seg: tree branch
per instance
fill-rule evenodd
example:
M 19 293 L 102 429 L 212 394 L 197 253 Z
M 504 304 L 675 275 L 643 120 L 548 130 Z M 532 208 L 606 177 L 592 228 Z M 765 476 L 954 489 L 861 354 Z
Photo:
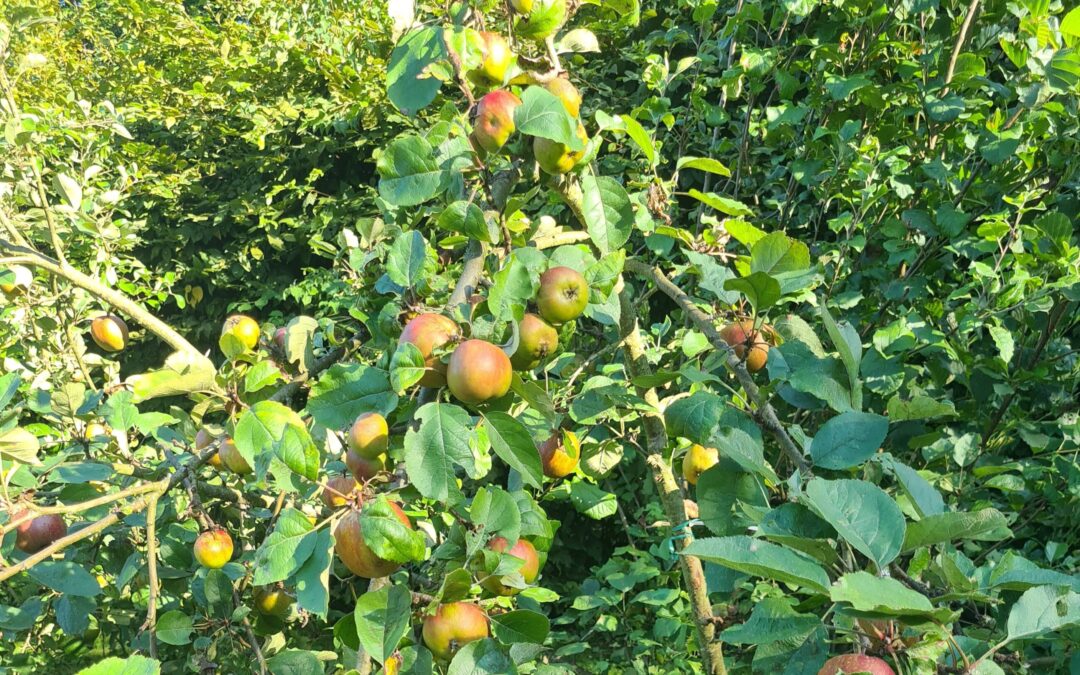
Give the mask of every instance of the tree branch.
M 972 0 L 969 5 L 951 54 L 948 64 L 944 80 L 944 86 L 938 98 L 942 98 L 948 93 L 950 84 L 954 76 L 956 64 L 959 56 L 961 52 L 981 0 Z

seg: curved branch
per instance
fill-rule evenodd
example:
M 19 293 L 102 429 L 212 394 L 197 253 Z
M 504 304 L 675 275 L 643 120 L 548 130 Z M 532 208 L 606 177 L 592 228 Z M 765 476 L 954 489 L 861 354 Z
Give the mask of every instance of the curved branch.
M 174 329 L 124 294 L 106 286 L 68 264 L 56 260 L 32 249 L 15 244 L 0 237 L 0 250 L 15 254 L 20 262 L 40 268 L 64 279 L 131 317 L 172 347 L 177 351 L 201 355 L 199 351 Z

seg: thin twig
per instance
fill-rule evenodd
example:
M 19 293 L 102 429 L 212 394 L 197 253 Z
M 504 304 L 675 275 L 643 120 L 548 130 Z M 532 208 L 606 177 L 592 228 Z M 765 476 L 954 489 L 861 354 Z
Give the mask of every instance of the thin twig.
M 152 658 L 157 658 L 157 652 L 156 635 L 157 601 L 159 589 L 157 563 L 157 549 L 156 520 L 159 495 L 153 492 L 148 498 L 146 514 L 147 523 L 146 527 L 147 547 L 148 581 L 149 581 L 147 617 L 144 627 L 149 633 L 149 653 Z

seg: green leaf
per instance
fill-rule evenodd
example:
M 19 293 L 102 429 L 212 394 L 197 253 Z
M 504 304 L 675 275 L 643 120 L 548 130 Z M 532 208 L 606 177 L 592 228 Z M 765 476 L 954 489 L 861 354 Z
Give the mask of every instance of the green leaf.
M 845 77 L 833 75 L 827 75 L 824 87 L 829 94 L 833 101 L 839 101 L 846 100 L 851 94 L 860 89 L 871 85 L 873 83 L 868 79 L 861 76 Z
M 1007 365 L 1011 362 L 1015 348 L 1015 343 L 1011 331 L 1001 326 L 991 325 L 988 329 L 998 351 L 1001 360 Z
M 725 177 L 730 177 L 732 172 L 723 164 L 717 160 L 710 158 L 706 158 L 687 156 L 678 158 L 676 169 L 680 171 L 685 168 L 688 169 L 697 169 Z
M 316 423 L 330 429 L 340 429 L 349 425 L 362 413 L 375 411 L 387 416 L 397 405 L 398 397 L 391 385 L 388 372 L 361 364 L 336 364 L 324 372 L 311 390 L 306 409 Z
M 926 107 L 927 115 L 933 122 L 940 123 L 946 123 L 954 121 L 959 118 L 966 108 L 965 102 L 963 98 L 955 94 L 951 94 L 942 99 L 928 95 L 926 101 Z
M 986 508 L 975 512 L 950 512 L 927 516 L 921 520 L 908 525 L 903 545 L 903 551 L 910 551 L 925 546 L 941 544 L 960 539 L 996 541 L 1011 537 L 1013 533 L 1009 530 L 1005 516 L 994 508 Z
M 577 511 L 594 520 L 601 520 L 615 514 L 618 508 L 616 496 L 603 490 L 585 480 L 575 480 L 569 484 L 569 496 L 572 504 Z
M 433 149 L 426 139 L 416 134 L 411 134 L 394 140 L 383 150 L 377 161 L 377 168 L 380 178 L 378 186 L 380 196 L 392 205 L 402 207 L 419 205 L 438 195 L 442 190 L 443 173 L 436 160 Z
M 724 284 L 724 289 L 741 292 L 757 311 L 761 312 L 772 306 L 781 298 L 782 292 L 779 282 L 767 273 L 759 271 L 753 273 L 746 277 L 726 280 Z
M 37 457 L 40 447 L 37 437 L 27 430 L 21 427 L 15 427 L 4 431 L 0 431 L 0 460 L 32 465 L 41 465 Z
M 133 396 L 132 402 L 137 404 L 150 399 L 169 396 L 185 395 L 198 391 L 217 391 L 218 387 L 215 381 L 216 369 L 213 363 L 201 354 L 180 351 L 172 354 L 167 358 L 162 368 L 128 377 L 125 383 L 132 388 Z
M 0 377 L 0 411 L 4 410 L 12 400 L 21 382 L 21 378 L 19 372 L 12 372 Z
M 928 516 L 944 513 L 945 509 L 944 501 L 940 493 L 916 471 L 912 468 L 898 461 L 890 455 L 882 455 L 882 463 L 885 469 L 892 472 L 918 512 L 920 516 L 924 518 Z
M 334 543 L 329 528 L 325 528 L 317 532 L 310 557 L 292 574 L 292 583 L 296 590 L 296 600 L 300 608 L 326 619 L 329 607 L 329 579 Z
M 492 286 L 488 294 L 488 308 L 495 320 L 506 322 L 520 320 L 524 315 L 526 306 L 535 294 L 534 279 L 526 263 L 516 256 L 512 255 L 494 276 Z
M 1080 592 L 1080 575 L 1070 575 L 1041 567 L 1012 551 L 1007 551 L 991 572 L 985 584 L 986 588 L 998 588 L 1003 590 L 1022 591 L 1032 587 L 1042 585 L 1065 586 L 1070 588 L 1074 591 Z
M 816 615 L 798 613 L 792 607 L 792 601 L 786 598 L 773 598 L 764 599 L 754 604 L 749 620 L 726 629 L 720 634 L 720 638 L 726 642 L 741 645 L 759 645 L 806 636 L 823 624 Z
M 43 603 L 40 597 L 32 597 L 24 601 L 20 608 L 6 605 L 0 605 L 0 628 L 10 631 L 23 631 L 32 628 L 41 614 L 43 607 Z
M 441 86 L 441 82 L 438 78 L 427 76 L 425 72 L 429 65 L 446 58 L 446 53 L 441 28 L 437 26 L 429 26 L 410 32 L 403 36 L 393 51 L 388 62 L 386 75 L 388 99 L 403 113 L 412 116 L 432 102 L 435 98 Z
M 953 417 L 957 414 L 953 404 L 950 400 L 938 401 L 926 395 L 918 395 L 908 401 L 902 400 L 899 394 L 895 394 L 887 403 L 887 413 L 890 420 L 895 422 L 919 419 L 928 419 L 940 417 Z
M 95 577 L 82 566 L 70 561 L 43 561 L 35 565 L 28 570 L 29 576 L 35 581 L 53 591 L 83 597 L 94 597 L 103 592 Z
M 823 302 L 820 308 L 821 317 L 826 329 L 844 364 L 848 374 L 850 390 L 852 394 L 852 407 L 858 411 L 862 406 L 862 395 L 859 375 L 862 356 L 862 345 L 860 336 L 853 326 L 847 322 L 837 323 Z
M 438 226 L 449 231 L 465 235 L 470 238 L 489 243 L 494 243 L 498 241 L 500 234 L 494 221 L 485 218 L 483 210 L 471 201 L 460 200 L 452 203 L 440 213 L 437 219 Z
M 528 643 L 542 644 L 550 631 L 550 622 L 547 617 L 540 613 L 528 610 L 516 610 L 504 613 L 490 616 L 492 634 L 500 642 L 504 644 Z
M 393 562 L 403 563 L 422 560 L 425 553 L 425 541 L 422 533 L 407 526 L 400 521 L 384 494 L 374 500 L 366 502 L 360 514 L 360 524 L 364 541 L 379 558 Z
M 739 535 L 726 537 L 697 539 L 682 551 L 682 555 L 691 555 L 710 562 L 751 575 L 767 578 L 802 587 L 814 592 L 828 593 L 829 579 L 825 570 L 811 559 L 801 554 L 781 546 L 747 536 Z
M 469 512 L 471 521 L 480 528 L 484 535 L 501 536 L 512 542 L 516 541 L 521 533 L 521 514 L 516 502 L 508 492 L 496 487 L 479 488 L 473 499 Z
M 404 440 L 406 470 L 410 480 L 424 497 L 454 504 L 460 501 L 463 497 L 456 483 L 455 465 L 466 466 L 474 464 L 473 454 L 469 444 L 471 436 L 471 418 L 465 410 L 455 405 L 439 403 L 429 403 L 417 410 L 414 417 L 419 421 L 419 427 L 408 429 Z
M 908 588 L 898 581 L 890 578 L 879 577 L 864 571 L 846 574 L 836 581 L 829 592 L 833 602 L 847 602 L 857 611 L 872 612 L 897 616 L 912 615 L 930 615 L 934 609 L 929 599 L 922 594 Z
M 285 649 L 267 660 L 267 670 L 275 675 L 322 675 L 324 668 L 315 652 L 291 649 Z
M 872 560 L 878 569 L 882 569 L 900 553 L 905 534 L 905 522 L 899 507 L 891 497 L 878 487 L 865 481 L 851 479 L 831 481 L 814 477 L 806 486 L 806 504 L 816 513 L 835 528 L 841 537 L 857 550 Z
M 745 216 L 749 217 L 755 215 L 749 207 L 737 200 L 712 193 L 704 193 L 696 189 L 691 189 L 688 193 L 689 196 L 698 200 L 710 207 L 720 212 L 730 216 Z
M 393 584 L 363 594 L 356 602 L 354 613 L 355 626 L 360 643 L 364 650 L 380 663 L 385 663 L 386 659 L 394 653 L 408 629 L 411 610 L 411 594 L 406 586 Z
M 426 267 L 429 252 L 426 242 L 420 232 L 413 230 L 397 237 L 391 246 L 386 259 L 386 272 L 391 281 L 404 288 L 413 288 L 427 276 Z
M 94 665 L 79 671 L 77 675 L 160 675 L 160 664 L 157 660 L 139 655 L 133 655 L 124 659 L 113 657 L 107 658 Z
M 256 470 L 257 475 L 264 475 L 271 456 L 276 457 L 292 471 L 311 480 L 316 480 L 320 465 L 320 455 L 303 421 L 297 413 L 283 404 L 268 400 L 255 403 L 242 414 L 237 424 L 234 436 L 236 447 L 247 463 Z
M 518 471 L 525 483 L 539 489 L 543 481 L 543 469 L 538 449 L 528 429 L 520 422 L 508 414 L 501 412 L 491 412 L 483 417 L 488 427 L 488 435 L 492 448 L 498 456 L 512 468 Z
M 710 392 L 698 391 L 687 397 L 681 398 L 670 404 L 664 412 L 667 430 L 672 437 L 682 437 L 703 445 L 707 443 L 714 429 L 718 426 L 727 402 L 719 396 Z
M 61 595 L 55 606 L 55 611 L 57 623 L 64 632 L 73 636 L 82 635 L 88 629 L 90 616 L 97 605 L 93 599 L 81 596 Z
M 830 469 L 843 469 L 859 465 L 871 457 L 876 453 L 887 436 L 889 423 L 889 419 L 877 414 L 848 411 L 830 419 L 820 428 L 809 446 L 809 451 L 815 466 Z
M 810 263 L 809 249 L 805 244 L 790 238 L 781 232 L 773 232 L 757 240 L 751 247 L 751 272 L 762 272 L 771 275 L 803 270 L 809 267 Z
M 1010 640 L 1034 638 L 1062 628 L 1080 623 L 1080 593 L 1059 587 L 1041 586 L 1028 590 L 1019 598 L 1010 611 L 1007 623 L 1008 636 Z
M 426 371 L 425 359 L 417 346 L 410 342 L 399 342 L 391 359 L 389 374 L 391 386 L 399 394 L 419 381 Z
M 313 553 L 318 539 L 318 532 L 314 532 L 312 524 L 301 511 L 291 507 L 283 510 L 276 521 L 274 529 L 266 538 L 256 551 L 254 559 L 254 573 L 253 584 L 261 586 L 283 581 L 299 569 Z
M 170 610 L 158 618 L 155 630 L 158 639 L 167 644 L 177 646 L 189 644 L 191 640 L 191 634 L 194 630 L 192 618 L 180 610 Z
M 543 87 L 534 85 L 527 88 L 521 96 L 521 105 L 514 110 L 515 129 L 522 134 L 553 140 L 566 146 L 571 150 L 580 151 L 585 148 L 577 133 L 578 122 L 567 111 L 560 99 Z
M 64 197 L 68 207 L 74 210 L 79 210 L 81 206 L 82 196 L 82 188 L 78 182 L 66 174 L 62 173 L 55 174 L 56 185 Z
M 1076 7 L 1069 11 L 1061 21 L 1059 29 L 1067 46 L 1072 47 L 1080 43 L 1080 7 Z
M 585 173 L 581 180 L 583 212 L 590 237 L 602 254 L 609 254 L 621 248 L 627 241 L 633 228 L 635 219 L 633 208 L 626 190 L 613 178 Z
M 495 640 L 489 638 L 470 642 L 464 645 L 454 656 L 447 670 L 447 675 L 516 675 L 518 671 L 514 663 L 498 644 Z

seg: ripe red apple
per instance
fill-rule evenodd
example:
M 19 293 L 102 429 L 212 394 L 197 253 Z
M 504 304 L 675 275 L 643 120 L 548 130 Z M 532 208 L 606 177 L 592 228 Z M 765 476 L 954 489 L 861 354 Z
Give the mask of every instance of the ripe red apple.
M 535 314 L 527 313 L 519 324 L 519 340 L 517 348 L 514 354 L 511 358 L 511 362 L 515 369 L 522 370 L 530 370 L 538 365 L 541 361 L 554 352 L 558 345 L 559 335 L 555 328 Z
M 264 615 L 282 618 L 287 616 L 294 599 L 285 589 L 279 586 L 262 586 L 253 588 L 252 595 L 253 603 L 257 611 Z
M 36 517 L 17 526 L 15 547 L 28 554 L 37 553 L 67 534 L 67 527 L 62 517 L 55 514 L 44 514 Z M 12 516 L 12 520 L 18 520 L 26 515 L 27 511 L 19 511 Z
M 238 475 L 246 475 L 253 472 L 252 468 L 240 453 L 234 442 L 231 438 L 226 438 L 221 443 L 218 451 L 218 455 L 222 464 L 230 471 Z
M 865 672 L 871 675 L 895 675 L 893 669 L 883 660 L 875 657 L 858 654 L 847 654 L 830 658 L 818 672 L 818 675 L 832 675 L 861 673 Z
M 537 294 L 536 302 L 541 316 L 552 324 L 558 325 L 575 319 L 585 311 L 589 297 L 589 287 L 584 277 L 577 271 L 565 266 L 549 268 L 540 278 L 540 287 Z
M 514 546 L 508 549 L 509 541 L 502 536 L 491 539 L 487 548 L 499 553 L 505 553 L 521 559 L 525 562 L 518 570 L 526 583 L 533 583 L 538 576 L 540 563 L 539 557 L 535 548 L 530 542 L 524 539 L 518 539 Z M 495 595 L 508 596 L 517 594 L 520 589 L 504 585 L 499 577 L 493 576 L 488 576 L 481 582 L 484 588 Z
M 682 470 L 685 480 L 691 485 L 696 485 L 701 474 L 713 466 L 719 461 L 718 450 L 714 448 L 707 448 L 698 444 L 693 444 L 683 458 L 682 466 Z
M 489 637 L 489 623 L 487 617 L 479 606 L 464 601 L 440 605 L 434 614 L 425 617 L 422 630 L 423 641 L 438 661 L 450 661 L 461 646 L 473 641 Z
M 227 334 L 231 334 L 244 346 L 246 350 L 253 350 L 257 346 L 260 335 L 260 328 L 258 323 L 250 317 L 238 314 L 228 317 L 224 323 L 222 331 L 222 335 Z
M 106 315 L 95 318 L 91 323 L 91 336 L 98 347 L 107 352 L 119 352 L 126 346 L 128 337 L 128 329 L 125 322 L 119 317 L 115 315 Z
M 360 522 L 360 511 L 355 509 L 349 511 L 339 522 L 334 532 L 336 554 L 346 567 L 358 576 L 371 579 L 387 576 L 399 568 L 400 564 L 379 558 L 370 548 L 363 539 Z M 395 502 L 389 502 L 399 521 L 411 529 L 412 525 L 405 513 Z
M 477 105 L 473 123 L 474 127 L 473 136 L 479 146 L 488 153 L 496 153 L 504 145 L 515 130 L 514 111 L 521 103 L 520 99 L 508 91 L 500 89 L 491 92 L 482 97 Z
M 196 559 L 202 566 L 212 569 L 219 569 L 229 562 L 233 553 L 233 540 L 227 531 L 219 527 L 202 533 L 196 540 L 194 546 L 194 555 Z
M 563 76 L 551 80 L 545 84 L 545 88 L 560 100 L 570 115 L 576 119 L 579 115 L 582 98 L 577 88 L 571 83 L 567 77 Z
M 447 380 L 450 391 L 460 401 L 471 404 L 477 404 L 501 397 L 509 390 L 512 378 L 512 367 L 510 360 L 500 348 L 484 340 L 470 339 L 460 344 L 451 355 L 447 370 Z
M 741 322 L 728 324 L 720 332 L 722 338 L 731 346 L 739 359 L 745 359 L 745 365 L 748 371 L 753 372 L 758 371 L 766 365 L 770 346 L 763 336 L 761 331 L 754 328 L 753 321 L 746 320 Z
M 534 156 L 540 167 L 545 172 L 552 175 L 565 174 L 574 168 L 584 155 L 584 148 L 580 150 L 571 150 L 568 146 L 553 140 L 537 136 L 533 142 L 533 148 Z M 583 125 L 579 123 L 577 130 L 577 135 L 584 145 L 588 141 L 588 137 Z
M 506 40 L 500 35 L 496 33 L 484 31 L 479 33 L 483 60 L 480 66 L 468 73 L 469 79 L 481 86 L 498 86 L 502 84 L 512 61 L 513 55 Z
M 360 487 L 360 485 L 353 476 L 341 475 L 329 478 L 326 482 L 326 489 L 324 488 L 321 494 L 322 501 L 331 509 L 335 509 L 345 505 Z
M 539 450 L 544 474 L 551 478 L 561 478 L 573 472 L 578 466 L 580 459 L 580 442 L 575 433 L 571 431 L 556 430 L 551 437 L 540 445 Z
M 446 385 L 446 367 L 432 351 L 460 337 L 460 330 L 454 321 L 440 314 L 426 313 L 412 318 L 406 325 L 398 341 L 412 343 L 418 348 L 425 360 L 426 372 L 417 384 L 423 387 L 438 388 Z
M 385 452 L 388 447 L 388 427 L 386 419 L 377 412 L 366 412 L 357 417 L 350 429 L 347 440 L 349 449 L 366 459 L 374 459 Z

